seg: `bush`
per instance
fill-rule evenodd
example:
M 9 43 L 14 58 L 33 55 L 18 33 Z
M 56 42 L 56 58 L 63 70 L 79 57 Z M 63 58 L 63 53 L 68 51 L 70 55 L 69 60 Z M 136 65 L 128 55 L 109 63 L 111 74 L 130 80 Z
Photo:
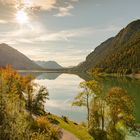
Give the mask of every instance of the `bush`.
M 66 116 L 62 116 L 62 118 L 67 124 L 68 122 L 68 118 Z

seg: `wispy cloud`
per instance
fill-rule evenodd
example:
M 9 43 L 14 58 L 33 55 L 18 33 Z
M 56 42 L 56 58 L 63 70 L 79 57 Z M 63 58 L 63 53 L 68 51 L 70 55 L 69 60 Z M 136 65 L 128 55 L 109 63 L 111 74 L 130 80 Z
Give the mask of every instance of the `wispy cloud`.
M 39 10 L 40 12 L 40 10 L 49 11 L 53 9 L 58 10 L 58 14 L 55 15 L 57 16 L 63 16 L 70 15 L 69 11 L 74 8 L 72 5 L 72 3 L 77 2 L 77 0 L 68 0 L 67 2 L 63 1 L 62 0 L 61 4 L 59 0 L 0 0 L 0 4 L 7 7 L 11 7 L 17 10 L 19 9 L 23 9 L 29 11 Z
M 44 34 L 43 36 L 43 34 L 40 36 L 36 38 L 34 38 L 34 41 L 69 41 L 73 38 L 77 39 L 75 38 L 85 37 L 89 35 L 92 35 L 93 37 L 97 35 L 98 34 L 102 34 L 106 32 L 110 32 L 117 31 L 121 28 L 119 27 L 117 27 L 112 25 L 104 28 L 97 28 L 91 27 L 83 28 L 75 29 L 65 30 L 57 32 L 51 32 L 48 34 Z
M 57 0 L 32 0 L 29 4 L 28 1 L 30 0 L 24 0 L 26 1 L 25 6 L 26 4 L 28 8 L 29 7 L 33 9 L 34 8 L 38 8 L 42 10 L 50 10 L 54 8 L 55 8 L 55 4 L 57 3 Z
M 80 0 L 70 0 L 73 2 L 78 2 Z
M 38 7 L 39 8 L 45 10 L 49 10 L 55 7 L 53 6 L 56 4 L 57 0 L 0 0 L 0 3 L 4 5 L 10 6 L 14 6 L 16 8 L 32 8 L 30 9 Z
M 92 32 L 94 31 L 89 28 L 82 28 L 78 29 L 75 29 L 65 30 L 57 32 L 50 32 L 50 34 L 45 34 L 35 39 L 37 41 L 69 41 L 70 38 L 75 38 L 87 35 L 87 34 L 94 33 Z
M 67 7 L 60 7 L 58 8 L 59 12 L 55 15 L 53 16 L 62 17 L 67 16 L 71 16 L 72 14 L 71 15 L 70 10 L 74 8 L 72 5 L 68 5 Z
M 0 19 L 0 24 L 7 24 L 8 22 L 8 21 Z
M 0 41 L 1 43 L 5 42 L 6 43 L 13 44 L 28 43 L 34 43 L 32 42 L 33 40 L 33 39 L 41 35 L 42 34 L 44 34 L 44 29 L 42 29 L 42 27 L 39 23 L 36 25 L 31 25 L 33 26 L 29 25 L 31 26 L 28 25 L 24 27 L 23 25 L 22 28 L 18 27 L 18 26 L 14 28 L 12 29 L 14 30 L 3 31 L 3 32 L 1 31 L 0 37 Z M 46 30 L 45 33 L 47 32 Z
M 40 25 L 36 24 L 38 25 L 32 25 L 32 27 L 27 27 L 23 28 L 23 26 L 21 29 L 17 29 L 13 31 L 9 32 L 5 32 L 0 35 L 0 42 L 4 41 L 2 40 L 8 40 L 5 42 L 14 42 L 11 44 L 26 43 L 33 43 L 31 44 L 38 43 L 42 43 L 47 41 L 52 42 L 67 42 L 78 39 L 82 38 L 85 40 L 87 36 L 95 37 L 106 33 L 112 32 L 116 32 L 121 28 L 119 27 L 113 26 L 113 25 L 103 28 L 85 27 L 86 28 L 73 29 L 58 31 L 59 32 L 54 31 L 50 31 L 45 29 Z

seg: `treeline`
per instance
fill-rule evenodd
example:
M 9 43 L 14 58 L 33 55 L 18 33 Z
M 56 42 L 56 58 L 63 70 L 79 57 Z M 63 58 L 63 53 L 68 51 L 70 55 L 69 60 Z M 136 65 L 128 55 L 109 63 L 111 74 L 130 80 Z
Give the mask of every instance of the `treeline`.
M 34 88 L 36 85 L 31 81 L 33 80 L 32 76 L 22 76 L 12 69 L 11 67 L 7 66 L 6 68 L 0 69 L 0 139 L 3 140 L 55 140 L 59 139 L 60 133 L 57 127 L 51 125 L 51 124 L 48 120 L 46 114 L 44 110 L 44 103 L 45 101 L 48 97 L 48 92 L 46 88 L 42 87 L 40 87 L 38 91 L 35 92 Z

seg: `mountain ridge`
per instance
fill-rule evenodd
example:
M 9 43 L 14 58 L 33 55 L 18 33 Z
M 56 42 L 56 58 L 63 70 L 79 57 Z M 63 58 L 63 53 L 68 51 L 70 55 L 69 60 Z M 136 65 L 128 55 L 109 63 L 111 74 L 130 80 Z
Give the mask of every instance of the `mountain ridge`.
M 35 63 L 46 69 L 62 69 L 64 68 L 55 61 L 35 61 Z
M 125 70 L 130 72 L 130 74 L 133 70 L 134 69 L 139 69 L 140 67 L 140 62 L 137 61 L 140 60 L 140 20 L 135 20 L 137 21 L 134 21 L 129 24 L 124 28 L 114 37 L 112 37 L 108 39 L 95 48 L 95 50 L 89 54 L 86 58 L 86 60 L 76 67 L 74 68 L 78 71 L 86 71 L 93 68 L 101 68 L 102 70 L 103 71 L 109 73 L 117 73 L 118 71 L 122 72 L 125 68 Z M 135 58 L 135 63 L 134 61 Z
M 23 54 L 17 50 L 13 48 L 7 44 L 6 43 L 2 43 L 1 45 L 0 43 L 0 67 L 5 67 L 6 65 L 10 65 L 14 68 L 18 70 L 41 70 L 44 68 L 42 68 L 36 64 L 31 60 Z

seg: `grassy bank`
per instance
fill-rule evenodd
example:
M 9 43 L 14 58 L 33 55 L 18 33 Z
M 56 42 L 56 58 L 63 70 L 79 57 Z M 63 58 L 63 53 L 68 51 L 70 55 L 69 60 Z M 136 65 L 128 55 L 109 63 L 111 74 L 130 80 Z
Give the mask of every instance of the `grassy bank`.
M 74 122 L 69 120 L 65 121 L 64 120 L 63 118 L 53 115 L 48 115 L 49 120 L 53 122 L 51 123 L 53 123 L 59 126 L 59 127 L 64 129 L 70 132 L 75 135 L 75 136 L 81 140 L 94 140 L 93 137 L 90 136 L 87 130 L 87 128 L 79 124 L 74 123 Z

